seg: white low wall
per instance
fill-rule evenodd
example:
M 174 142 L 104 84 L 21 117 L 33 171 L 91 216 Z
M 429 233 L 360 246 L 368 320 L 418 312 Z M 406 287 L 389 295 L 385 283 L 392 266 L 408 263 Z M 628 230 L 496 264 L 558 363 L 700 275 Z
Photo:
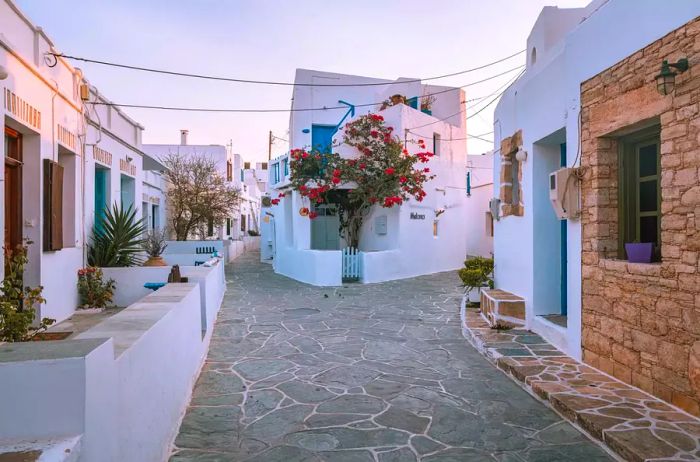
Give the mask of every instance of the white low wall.
M 288 247 L 282 249 L 278 249 L 278 257 L 273 263 L 276 272 L 302 282 L 318 286 L 338 286 L 342 285 L 342 251 L 318 250 L 299 250 Z
M 83 436 L 79 461 L 156 461 L 165 460 L 207 350 L 214 319 L 224 292 L 223 263 L 211 267 L 184 268 L 184 272 L 193 282 L 167 285 L 77 336 L 76 340 L 20 343 L 0 345 L 0 382 L 7 393 L 0 393 L 0 438 L 24 441 L 61 436 Z
M 225 281 L 224 264 L 220 260 L 214 267 L 205 267 L 201 266 L 195 267 L 190 266 L 181 268 L 181 275 L 187 277 L 189 283 L 196 283 L 199 285 L 201 309 L 202 332 L 211 334 L 213 324 L 224 297 L 225 289 Z
M 260 236 L 246 236 L 241 240 L 232 240 L 224 241 L 226 260 L 227 263 L 232 262 L 245 252 L 251 250 L 260 248 Z
M 153 291 L 145 288 L 144 284 L 148 282 L 167 282 L 168 276 L 171 270 L 171 266 L 166 266 L 162 267 L 131 267 L 109 268 L 102 268 L 104 279 L 113 279 L 116 284 L 113 302 L 114 305 L 122 307 L 128 306 L 151 293 Z

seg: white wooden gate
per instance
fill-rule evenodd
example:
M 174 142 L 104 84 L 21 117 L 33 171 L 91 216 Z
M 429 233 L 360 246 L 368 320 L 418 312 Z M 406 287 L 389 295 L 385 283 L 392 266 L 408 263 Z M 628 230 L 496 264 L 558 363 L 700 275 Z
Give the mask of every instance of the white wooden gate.
M 361 276 L 360 252 L 355 248 L 351 247 L 347 247 L 342 250 L 342 276 L 343 282 L 359 281 Z

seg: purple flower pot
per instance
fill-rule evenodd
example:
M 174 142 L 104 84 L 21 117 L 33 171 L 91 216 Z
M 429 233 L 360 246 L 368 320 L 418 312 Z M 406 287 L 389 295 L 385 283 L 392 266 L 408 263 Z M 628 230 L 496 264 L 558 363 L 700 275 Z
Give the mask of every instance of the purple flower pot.
M 629 262 L 636 263 L 649 263 L 652 261 L 653 249 L 653 243 L 625 243 L 625 248 L 628 259 Z

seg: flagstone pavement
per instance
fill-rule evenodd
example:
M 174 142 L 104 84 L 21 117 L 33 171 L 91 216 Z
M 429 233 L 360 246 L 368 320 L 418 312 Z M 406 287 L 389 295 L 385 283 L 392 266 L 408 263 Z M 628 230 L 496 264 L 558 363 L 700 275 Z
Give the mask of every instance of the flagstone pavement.
M 207 359 L 175 441 L 171 462 L 200 461 L 246 461 L 267 462 L 336 461 L 340 462 L 467 461 L 611 461 L 610 456 L 546 406 L 521 389 L 466 342 L 461 333 L 459 307 L 461 293 L 455 273 L 444 273 L 372 285 L 353 284 L 337 288 L 317 288 L 274 274 L 269 265 L 259 263 L 259 253 L 247 253 L 227 269 L 228 289 L 214 332 Z

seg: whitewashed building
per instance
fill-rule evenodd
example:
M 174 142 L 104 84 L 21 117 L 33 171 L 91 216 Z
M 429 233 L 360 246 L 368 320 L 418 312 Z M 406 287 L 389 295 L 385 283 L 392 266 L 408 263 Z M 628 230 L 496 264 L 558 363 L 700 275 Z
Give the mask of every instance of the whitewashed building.
M 406 95 L 408 103 L 391 106 L 381 111 L 387 126 L 394 127 L 394 133 L 404 136 L 409 151 L 416 152 L 418 139 L 422 139 L 435 155 L 427 165 L 436 178 L 426 183 L 424 188 L 427 194 L 423 202 L 409 201 L 395 208 L 374 207 L 365 219 L 360 233 L 359 252 L 360 281 L 377 282 L 455 269 L 462 266 L 467 252 L 464 232 L 466 224 L 466 117 L 464 113 L 464 93 L 461 89 L 429 85 L 407 79 L 393 81 L 299 69 L 294 82 L 312 84 L 381 83 L 377 86 L 347 87 L 295 86 L 292 108 L 333 107 L 338 109 L 292 112 L 290 120 L 290 149 L 336 146 L 343 140 L 337 128 L 359 116 L 379 111 L 381 102 L 396 94 Z M 339 234 L 339 220 L 333 213 L 323 213 L 313 221 L 299 213 L 301 209 L 309 206 L 308 201 L 293 190 L 280 204 L 263 210 L 270 223 L 260 241 L 264 252 L 270 252 L 275 272 L 315 285 L 341 285 L 343 277 L 343 250 L 346 246 Z M 284 155 L 272 160 L 270 167 L 270 186 L 273 198 L 289 189 L 289 156 Z M 420 103 L 424 95 L 435 94 L 430 110 L 421 111 Z M 357 155 L 352 148 L 345 146 L 335 150 L 345 157 Z M 483 224 L 483 213 L 479 219 Z
M 699 15 L 700 3 L 692 1 L 669 2 L 609 0 L 595 0 L 584 8 L 567 9 L 544 7 L 527 40 L 527 70 L 504 94 L 495 111 L 494 197 L 494 226 L 495 286 L 524 299 L 524 324 L 579 360 L 582 355 L 582 285 L 581 254 L 583 237 L 580 219 L 558 220 L 550 201 L 550 173 L 562 167 L 578 167 L 580 163 L 579 133 L 581 84 Z M 511 152 L 503 153 L 502 146 L 512 146 Z
M 253 165 L 249 162 L 244 161 L 241 155 L 230 151 L 226 146 L 213 144 L 207 145 L 194 145 L 188 143 L 188 130 L 181 130 L 181 144 L 146 144 L 142 148 L 153 157 L 163 162 L 170 155 L 178 154 L 186 156 L 198 156 L 211 159 L 216 163 L 217 172 L 232 186 L 239 191 L 240 199 L 236 209 L 222 226 L 210 226 L 204 236 L 197 236 L 202 239 L 231 240 L 241 240 L 250 234 L 259 234 L 260 227 L 259 222 L 261 198 L 265 190 L 267 182 L 267 163 L 258 163 Z
M 493 186 L 493 151 L 479 155 L 467 155 L 466 204 L 466 210 L 467 220 L 465 225 L 464 234 L 467 241 L 466 246 L 467 256 L 491 257 L 493 253 L 493 224 L 489 210 L 489 203 L 492 196 Z
M 150 202 L 161 206 L 163 200 L 159 182 L 154 178 L 162 167 L 140 150 L 142 126 L 116 108 L 105 105 L 109 101 L 87 82 L 81 71 L 63 59 L 53 57 L 54 45 L 41 29 L 33 25 L 10 0 L 2 0 L 0 6 L 0 81 L 4 141 L 0 147 L 4 160 L 2 165 L 5 187 L 0 190 L 4 212 L 0 217 L 5 233 L 5 245 L 14 246 L 26 238 L 32 241 L 29 250 L 29 260 L 24 276 L 26 285 L 44 287 L 43 295 L 47 302 L 39 308 L 39 316 L 61 320 L 70 316 L 78 305 L 77 270 L 86 264 L 86 247 L 90 240 L 94 223 L 106 205 L 118 202 L 136 207 L 138 216 L 142 217 L 141 197 L 147 192 Z

